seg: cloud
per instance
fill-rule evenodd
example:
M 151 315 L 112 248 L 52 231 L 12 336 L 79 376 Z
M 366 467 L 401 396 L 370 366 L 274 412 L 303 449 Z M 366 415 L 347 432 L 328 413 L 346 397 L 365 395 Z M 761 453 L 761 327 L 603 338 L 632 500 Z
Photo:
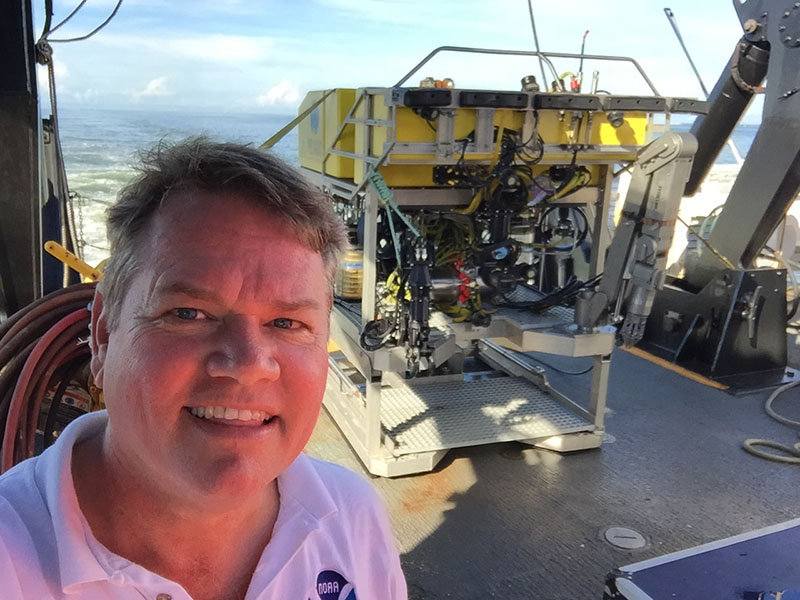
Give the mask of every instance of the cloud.
M 81 103 L 86 102 L 95 98 L 98 96 L 98 92 L 94 88 L 89 88 L 81 92 L 75 92 L 71 95 L 76 101 Z
M 168 78 L 165 76 L 160 76 L 149 81 L 143 90 L 133 92 L 132 97 L 136 99 L 147 97 L 162 97 L 171 95 L 173 93 L 167 89 L 167 84 Z
M 224 62 L 240 60 L 259 60 L 268 56 L 272 47 L 272 40 L 268 38 L 250 38 L 241 36 L 221 35 L 211 35 L 194 38 L 186 38 L 174 40 L 173 45 L 176 52 L 186 57 L 206 59 Z
M 271 88 L 265 93 L 259 96 L 256 101 L 259 106 L 291 105 L 295 105 L 300 98 L 300 92 L 298 88 L 287 79 L 282 79 L 280 82 Z
M 215 34 L 203 34 L 163 37 L 156 35 L 130 34 L 122 33 L 105 36 L 97 42 L 108 47 L 124 49 L 127 53 L 143 53 L 156 54 L 162 58 L 168 55 L 170 62 L 180 58 L 194 60 L 211 61 L 224 64 L 240 61 L 264 60 L 272 57 L 275 44 L 273 38 L 261 36 L 250 36 Z

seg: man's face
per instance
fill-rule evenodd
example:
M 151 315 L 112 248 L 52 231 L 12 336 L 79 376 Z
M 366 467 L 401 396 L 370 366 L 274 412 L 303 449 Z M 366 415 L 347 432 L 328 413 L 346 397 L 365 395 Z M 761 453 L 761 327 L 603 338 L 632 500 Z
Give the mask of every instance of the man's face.
M 171 197 L 154 216 L 142 241 L 139 265 L 124 296 L 118 326 L 108 333 L 104 317 L 95 327 L 93 370 L 103 389 L 111 424 L 108 447 L 113 466 L 150 479 L 163 490 L 204 503 L 230 504 L 250 492 L 262 490 L 292 462 L 306 444 L 317 418 L 326 381 L 330 291 L 322 256 L 300 243 L 286 222 L 240 198 L 187 192 Z

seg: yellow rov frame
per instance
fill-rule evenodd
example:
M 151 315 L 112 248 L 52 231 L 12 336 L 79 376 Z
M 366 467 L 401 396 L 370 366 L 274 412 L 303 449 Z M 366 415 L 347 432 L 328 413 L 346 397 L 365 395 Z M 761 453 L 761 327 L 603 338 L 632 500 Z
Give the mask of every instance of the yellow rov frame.
M 581 164 L 612 161 L 619 162 L 634 160 L 638 147 L 645 145 L 651 114 L 637 110 L 626 112 L 622 126 L 614 127 L 599 102 L 597 108 L 561 109 L 548 109 L 488 107 L 465 107 L 457 105 L 469 92 L 450 89 L 452 113 L 440 112 L 433 126 L 408 106 L 398 105 L 393 88 L 369 88 L 360 90 L 340 88 L 333 90 L 309 92 L 299 110 L 304 111 L 332 91 L 299 127 L 299 154 L 301 167 L 337 178 L 351 179 L 357 184 L 363 181 L 365 166 L 381 156 L 389 143 L 393 147 L 378 169 L 389 187 L 430 187 L 435 185 L 432 175 L 433 165 L 453 164 L 462 159 L 470 164 L 490 164 L 496 160 L 496 144 L 493 139 L 495 129 L 508 129 L 528 133 L 528 139 L 537 132 L 545 142 L 546 164 L 569 162 L 573 154 L 567 148 L 582 147 Z M 549 100 L 561 100 L 565 106 L 581 97 L 574 94 L 552 95 Z M 459 142 L 475 131 L 475 141 L 464 145 Z M 523 99 L 535 98 L 535 94 L 513 93 Z
M 633 161 L 654 132 L 654 115 L 664 115 L 667 128 L 674 112 L 705 113 L 704 101 L 661 97 L 636 62 L 626 57 L 584 56 L 591 59 L 632 61 L 652 90 L 653 96 L 620 96 L 596 94 L 402 87 L 406 80 L 439 51 L 452 51 L 535 56 L 539 53 L 450 47 L 436 49 L 393 87 L 327 90 L 308 93 L 299 110 L 310 114 L 299 123 L 299 161 L 306 176 L 341 205 L 364 215 L 364 271 L 360 319 L 334 307 L 331 337 L 340 351 L 333 353 L 325 405 L 370 473 L 392 477 L 431 470 L 450 448 L 514 440 L 563 451 L 600 447 L 603 439 L 606 396 L 614 334 L 608 327 L 589 332 L 576 330 L 570 309 L 556 308 L 539 315 L 496 312 L 487 328 L 449 321 L 444 315 L 434 313 L 430 326 L 444 333 L 432 356 L 437 365 L 471 344 L 482 360 L 508 377 L 472 383 L 453 375 L 404 380 L 405 361 L 402 347 L 366 351 L 359 343 L 359 330 L 376 316 L 376 221 L 382 200 L 368 183 L 371 171 L 379 172 L 401 210 L 431 207 L 448 211 L 470 204 L 470 190 L 437 183 L 433 168 L 449 165 L 493 165 L 497 162 L 503 130 L 513 130 L 532 150 L 541 148 L 542 158 L 532 169 L 536 176 L 553 165 L 575 163 L 589 170 L 589 184 L 557 202 L 583 206 L 589 219 L 594 247 L 588 277 L 603 272 L 604 250 L 609 242 L 608 222 L 614 164 Z M 575 357 L 592 357 L 594 366 L 589 402 L 579 405 L 550 387 L 542 371 L 508 350 L 539 351 Z M 580 55 L 541 53 L 541 57 L 579 58 Z

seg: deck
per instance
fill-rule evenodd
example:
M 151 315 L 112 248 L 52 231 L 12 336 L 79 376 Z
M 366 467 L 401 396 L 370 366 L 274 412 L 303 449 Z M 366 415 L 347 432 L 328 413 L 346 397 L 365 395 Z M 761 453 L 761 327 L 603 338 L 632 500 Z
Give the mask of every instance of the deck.
M 755 458 L 741 449 L 744 438 L 763 437 L 787 443 L 797 442 L 797 432 L 769 418 L 762 408 L 768 392 L 738 397 L 703 386 L 618 349 L 612 360 L 606 421 L 607 440 L 601 449 L 563 455 L 513 442 L 452 450 L 433 473 L 393 479 L 371 480 L 385 501 L 397 534 L 411 600 L 472 599 L 498 598 L 564 600 L 602 598 L 604 576 L 613 568 L 792 519 L 800 515 L 800 469 Z M 324 412 L 306 451 L 366 473 L 334 424 Z M 602 533 L 611 526 L 629 527 L 644 535 L 648 545 L 638 550 L 621 550 L 604 541 Z M 547 370 L 551 385 L 573 399 L 587 398 L 591 375 L 566 376 Z M 800 406 L 792 390 L 776 401 L 773 408 L 791 418 L 800 419 Z M 589 365 L 588 359 L 571 359 L 541 354 L 543 359 L 565 370 L 578 371 Z

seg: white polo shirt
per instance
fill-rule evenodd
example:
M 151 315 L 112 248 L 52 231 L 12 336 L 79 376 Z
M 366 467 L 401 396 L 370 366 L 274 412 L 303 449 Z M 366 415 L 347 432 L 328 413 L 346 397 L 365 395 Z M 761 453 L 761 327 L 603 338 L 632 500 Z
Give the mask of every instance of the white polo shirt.
M 280 508 L 273 535 L 258 562 L 245 600 L 406 600 L 407 591 L 391 529 L 378 496 L 365 480 L 345 468 L 300 455 L 278 479 Z M 109 551 L 95 539 L 79 507 L 70 470 L 72 449 L 76 442 L 104 429 L 108 415 L 103 411 L 82 416 L 65 429 L 54 445 L 38 457 L 24 461 L 0 477 L 0 599 L 5 600 L 40 600 L 56 598 L 103 600 L 190 600 L 183 587 Z

